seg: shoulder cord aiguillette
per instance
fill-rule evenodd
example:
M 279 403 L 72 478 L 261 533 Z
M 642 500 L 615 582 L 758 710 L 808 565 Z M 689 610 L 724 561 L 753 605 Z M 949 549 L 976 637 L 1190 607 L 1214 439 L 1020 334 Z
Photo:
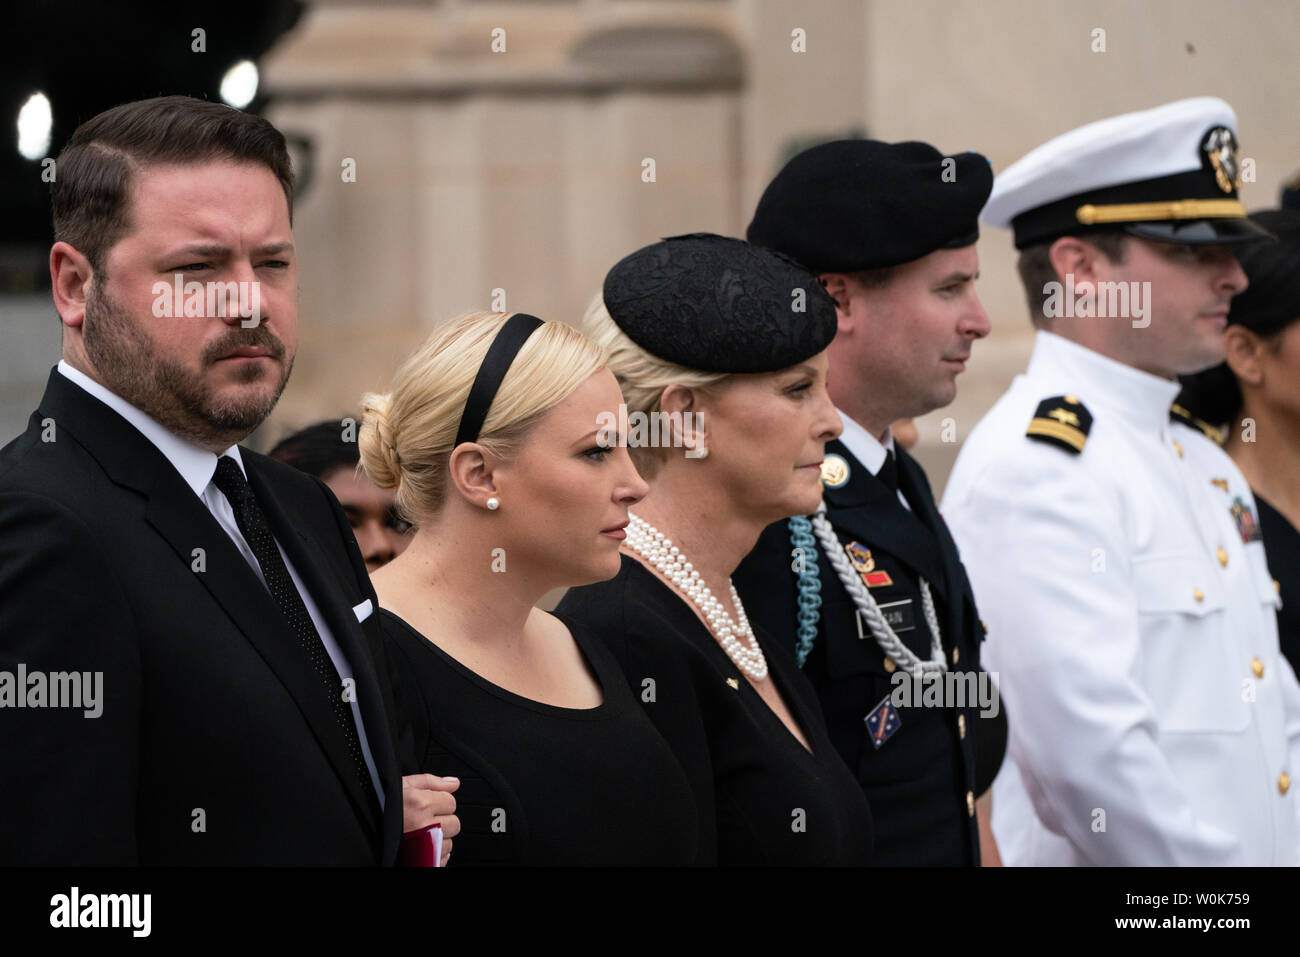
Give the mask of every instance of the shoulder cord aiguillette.
M 793 562 L 792 570 L 797 574 L 798 608 L 796 615 L 797 633 L 796 660 L 799 667 L 803 668 L 815 641 L 821 603 L 821 584 L 817 560 L 816 541 L 811 533 L 812 525 L 807 517 L 798 516 L 788 519 Z
M 936 612 L 929 584 L 923 577 L 919 579 L 923 614 L 931 633 L 931 659 L 923 662 L 916 654 L 906 647 L 886 621 L 875 600 L 852 567 L 836 534 L 825 516 L 826 507 L 824 501 L 811 519 L 811 525 L 823 552 L 845 587 L 882 650 L 903 670 L 918 678 L 924 673 L 944 673 L 947 669 Z

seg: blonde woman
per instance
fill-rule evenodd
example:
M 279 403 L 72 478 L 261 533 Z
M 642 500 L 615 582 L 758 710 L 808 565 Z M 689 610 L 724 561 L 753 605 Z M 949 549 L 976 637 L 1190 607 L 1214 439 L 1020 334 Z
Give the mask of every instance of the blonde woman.
M 818 508 L 825 443 L 841 433 L 840 421 L 826 391 L 827 347 L 836 329 L 835 306 L 816 279 L 784 257 L 733 239 L 698 233 L 654 244 L 624 259 L 607 275 L 602 296 L 589 310 L 582 329 L 606 350 L 627 399 L 630 450 L 652 489 L 634 510 L 617 578 L 568 592 L 556 611 L 563 621 L 605 635 L 647 713 L 672 746 L 693 784 L 703 826 L 721 864 L 866 864 L 871 848 L 871 817 L 863 792 L 830 741 L 814 690 L 785 651 L 751 627 L 729 577 L 769 523 Z
M 364 396 L 360 448 L 364 468 L 378 487 L 395 491 L 398 510 L 419 529 L 405 551 L 373 575 L 402 707 L 411 721 L 420 768 L 460 778 L 455 864 L 678 864 L 694 862 L 699 854 L 695 805 L 684 772 L 642 711 L 600 636 L 563 623 L 533 605 L 548 589 L 594 582 L 616 575 L 630 507 L 647 491 L 616 435 L 600 428 L 603 413 L 617 411 L 622 397 L 602 351 L 570 327 L 526 316 L 479 312 L 457 318 L 436 332 L 397 372 L 390 394 Z

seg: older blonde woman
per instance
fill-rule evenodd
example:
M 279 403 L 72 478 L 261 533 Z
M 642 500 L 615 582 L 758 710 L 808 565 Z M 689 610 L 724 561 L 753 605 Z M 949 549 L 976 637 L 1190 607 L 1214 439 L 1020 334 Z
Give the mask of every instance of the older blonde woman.
M 366 394 L 360 442 L 363 467 L 380 488 L 394 489 L 399 511 L 419 528 L 406 550 L 372 576 L 402 704 L 413 726 L 420 767 L 459 777 L 458 810 L 462 827 L 453 864 L 669 864 L 694 862 L 699 854 L 695 805 L 683 770 L 641 710 L 599 635 L 566 625 L 534 605 L 550 589 L 599 581 L 617 574 L 629 509 L 647 490 L 623 446 L 597 426 L 602 414 L 618 409 L 622 397 L 602 351 L 570 327 L 519 314 L 474 313 L 452 321 L 433 335 L 398 371 L 389 395 Z
M 826 389 L 827 347 L 836 326 L 834 303 L 813 277 L 785 258 L 737 240 L 697 233 L 648 246 L 615 265 L 583 323 L 584 333 L 605 348 L 628 402 L 631 452 L 652 489 L 635 508 L 616 578 L 569 592 L 556 610 L 562 620 L 607 636 L 644 708 L 684 764 L 721 864 L 866 864 L 871 848 L 871 817 L 862 791 L 830 742 L 815 693 L 790 657 L 750 625 L 729 577 L 769 522 L 814 511 L 821 501 L 820 471 L 826 443 L 842 430 Z

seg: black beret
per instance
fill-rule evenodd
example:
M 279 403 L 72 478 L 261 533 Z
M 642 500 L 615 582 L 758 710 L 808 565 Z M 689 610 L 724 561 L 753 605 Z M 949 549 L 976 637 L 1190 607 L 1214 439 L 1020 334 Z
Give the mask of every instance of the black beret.
M 978 216 L 992 189 L 993 175 L 987 158 L 971 151 L 946 157 L 932 146 L 921 142 L 886 143 L 873 140 L 840 140 L 816 146 L 795 156 L 768 185 L 746 233 L 749 241 L 788 254 L 816 273 L 860 271 L 908 263 L 936 250 L 969 246 L 978 239 Z
M 825 350 L 836 332 L 836 304 L 814 276 L 787 257 L 736 239 L 705 233 L 670 237 L 626 256 L 607 273 L 603 287 L 603 301 L 614 323 L 639 346 L 661 359 L 701 371 L 719 373 L 760 373 L 785 369 Z

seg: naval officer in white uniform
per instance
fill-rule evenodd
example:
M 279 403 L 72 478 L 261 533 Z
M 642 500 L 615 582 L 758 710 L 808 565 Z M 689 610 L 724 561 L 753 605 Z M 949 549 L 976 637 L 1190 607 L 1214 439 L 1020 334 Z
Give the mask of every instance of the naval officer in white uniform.
M 1266 565 L 1251 490 L 1227 454 L 1171 404 L 1180 389 L 1176 376 L 1219 363 L 1229 301 L 1248 283 L 1232 251 L 1236 244 L 1270 239 L 1244 217 L 1233 112 L 1221 99 L 1198 98 L 1088 124 L 1037 148 L 998 176 L 983 218 L 993 226 L 1012 226 L 1037 337 L 1030 365 L 965 441 L 942 505 L 987 623 L 986 668 L 998 674 L 1011 721 L 1008 755 L 993 790 L 993 828 L 1005 863 L 1034 865 L 1258 865 L 1298 863 L 1297 801 L 1290 779 L 1300 771 L 1300 685 L 1279 650 L 1275 616 L 1277 597 Z

